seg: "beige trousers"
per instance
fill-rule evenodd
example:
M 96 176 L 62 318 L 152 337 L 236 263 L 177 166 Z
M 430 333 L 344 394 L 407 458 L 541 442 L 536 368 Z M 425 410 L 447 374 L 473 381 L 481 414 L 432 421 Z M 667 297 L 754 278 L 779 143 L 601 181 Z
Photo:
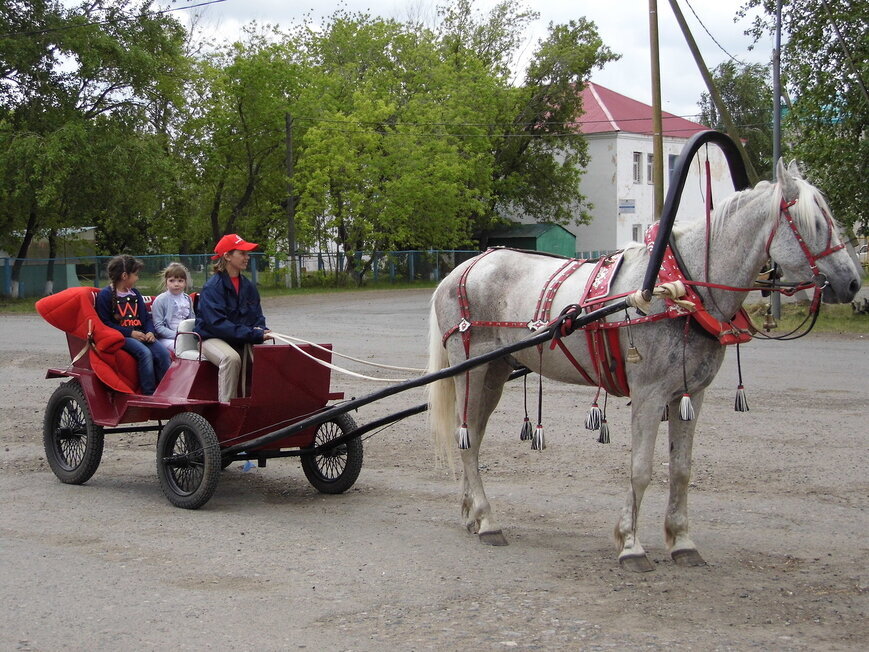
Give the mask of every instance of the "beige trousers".
M 236 397 L 242 364 L 242 360 L 238 351 L 223 340 L 215 338 L 209 338 L 202 341 L 202 354 L 209 361 L 218 367 L 218 401 L 227 402 Z

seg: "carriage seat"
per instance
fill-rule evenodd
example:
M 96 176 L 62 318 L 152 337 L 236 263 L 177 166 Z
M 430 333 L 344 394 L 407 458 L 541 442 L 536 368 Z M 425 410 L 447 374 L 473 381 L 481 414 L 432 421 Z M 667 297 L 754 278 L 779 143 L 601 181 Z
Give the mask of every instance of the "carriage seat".
M 194 332 L 195 318 L 188 318 L 179 323 L 175 344 L 175 357 L 188 360 L 202 360 L 201 347 L 201 338 L 198 334 Z

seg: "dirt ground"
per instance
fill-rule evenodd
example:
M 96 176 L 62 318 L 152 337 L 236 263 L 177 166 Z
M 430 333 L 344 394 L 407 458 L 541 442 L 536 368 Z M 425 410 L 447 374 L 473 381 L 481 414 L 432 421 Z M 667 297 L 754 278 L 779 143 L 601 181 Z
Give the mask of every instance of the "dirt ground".
M 36 316 L 0 314 L 0 650 L 289 650 L 637 649 L 718 650 L 865 650 L 867 634 L 867 477 L 869 336 L 811 336 L 792 343 L 756 342 L 743 347 L 743 370 L 751 411 L 743 414 L 732 411 L 737 369 L 733 351 L 709 391 L 697 435 L 690 510 L 693 536 L 709 565 L 702 568 L 677 568 L 665 551 L 662 522 L 667 490 L 666 435 L 659 436 L 653 481 L 643 505 L 640 533 L 657 570 L 636 575 L 619 569 L 611 533 L 628 488 L 629 412 L 625 398 L 609 401 L 612 445 L 600 445 L 582 425 L 592 390 L 548 383 L 545 387 L 547 450 L 537 453 L 518 438 L 522 415 L 521 381 L 509 385 L 483 445 L 482 461 L 488 494 L 511 545 L 499 549 L 482 545 L 461 526 L 459 482 L 447 468 L 436 466 L 424 416 L 413 417 L 366 440 L 363 470 L 355 486 L 342 496 L 320 495 L 308 484 L 295 458 L 244 471 L 238 463 L 222 474 L 215 496 L 198 512 L 174 508 L 164 499 L 155 473 L 154 434 L 109 435 L 100 469 L 85 486 L 68 486 L 55 479 L 45 460 L 40 437 L 45 404 L 59 381 L 44 379 L 46 368 L 68 363 L 64 337 Z M 411 290 L 266 299 L 270 327 L 280 332 L 334 344 L 337 350 L 380 363 L 424 367 L 428 292 Z M 419 389 L 361 409 L 354 417 L 361 423 L 425 400 Z M 333 388 L 358 397 L 381 386 L 333 375 Z

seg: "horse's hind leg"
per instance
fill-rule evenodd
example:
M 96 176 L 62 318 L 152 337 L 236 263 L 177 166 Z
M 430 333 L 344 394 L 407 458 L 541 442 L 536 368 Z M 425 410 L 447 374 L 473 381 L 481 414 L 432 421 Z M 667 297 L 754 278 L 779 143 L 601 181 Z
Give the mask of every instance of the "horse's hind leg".
M 646 572 L 654 570 L 654 566 L 647 556 L 638 536 L 638 523 L 640 506 L 646 489 L 651 481 L 654 448 L 661 415 L 662 406 L 653 400 L 645 400 L 634 398 L 632 405 L 632 445 L 631 468 L 631 487 L 614 532 L 614 536 L 620 548 L 619 561 L 622 568 L 637 572 Z
M 507 541 L 492 515 L 491 508 L 485 493 L 479 470 L 479 451 L 488 420 L 500 400 L 504 384 L 512 370 L 506 361 L 498 360 L 481 369 L 471 370 L 468 380 L 469 384 L 467 423 L 470 448 L 460 451 L 463 465 L 463 486 L 462 513 L 467 529 L 472 533 L 479 533 L 480 542 L 491 545 L 507 545 Z M 465 393 L 465 376 L 456 378 L 457 405 L 461 421 Z
M 687 495 L 691 471 L 693 438 L 699 413 L 703 400 L 704 392 L 696 392 L 692 398 L 695 411 L 695 419 L 691 421 L 682 421 L 677 418 L 671 418 L 669 422 L 669 438 L 670 442 L 669 463 L 669 500 L 665 520 L 665 529 L 666 539 L 672 559 L 680 566 L 702 566 L 706 563 L 697 551 L 694 543 L 688 535 Z

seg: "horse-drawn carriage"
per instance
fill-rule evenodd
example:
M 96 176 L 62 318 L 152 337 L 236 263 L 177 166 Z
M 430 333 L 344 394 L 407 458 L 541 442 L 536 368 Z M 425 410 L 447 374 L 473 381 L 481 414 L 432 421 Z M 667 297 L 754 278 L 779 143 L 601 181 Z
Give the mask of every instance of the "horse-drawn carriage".
M 105 433 L 146 429 L 158 431 L 157 469 L 163 491 L 174 505 L 198 508 L 214 493 L 221 467 L 238 458 L 263 463 L 271 457 L 301 456 L 306 475 L 318 490 L 337 493 L 353 486 L 362 462 L 361 434 L 430 408 L 439 443 L 460 448 L 464 472 L 462 511 L 466 527 L 487 544 L 507 543 L 492 515 L 479 472 L 479 446 L 506 379 L 529 370 L 563 381 L 594 386 L 619 396 L 632 396 L 632 437 L 631 486 L 616 528 L 622 566 L 643 572 L 652 568 L 637 535 L 640 504 L 651 477 L 652 454 L 660 423 L 669 413 L 670 461 L 670 498 L 664 525 L 673 560 L 688 566 L 704 563 L 688 533 L 687 499 L 694 429 L 704 393 L 724 358 L 724 346 L 744 341 L 752 330 L 738 311 L 752 288 L 789 292 L 814 288 L 813 312 L 823 298 L 835 302 L 850 301 L 861 285 L 859 268 L 840 240 L 822 194 L 780 163 L 777 183 L 762 182 L 750 190 L 734 143 L 718 132 L 705 132 L 690 140 L 678 162 L 657 233 L 645 246 L 632 247 L 619 262 L 567 260 L 510 250 L 486 253 L 461 265 L 439 285 L 432 302 L 428 374 L 331 407 L 330 372 L 312 359 L 328 362 L 328 347 L 255 345 L 249 393 L 226 404 L 216 402 L 212 368 L 197 355 L 176 360 L 153 397 L 116 391 L 94 374 L 104 358 L 81 320 L 70 340 L 71 367 L 49 370 L 50 377 L 72 376 L 50 399 L 45 419 L 45 446 L 52 469 L 63 482 L 84 483 L 98 467 Z M 726 154 L 737 193 L 703 221 L 673 232 L 673 222 L 691 160 L 703 144 L 716 143 Z M 357 428 L 347 412 L 406 390 L 431 384 L 430 401 Z M 755 286 L 755 278 L 771 256 L 793 281 L 789 286 L 773 280 Z M 589 429 L 603 429 L 596 401 L 585 423 Z M 521 431 L 537 450 L 545 447 L 540 424 L 534 434 Z M 604 293 L 593 293 L 604 267 L 612 267 Z M 156 419 L 158 426 L 119 428 L 119 424 Z
M 267 443 L 247 445 L 252 439 L 273 433 L 303 419 L 323 412 L 330 401 L 343 398 L 343 394 L 330 390 L 330 370 L 316 361 L 331 361 L 328 346 L 263 344 L 251 347 L 252 361 L 244 368 L 244 395 L 224 403 L 217 401 L 217 368 L 202 357 L 198 339 L 190 320 L 179 329 L 179 341 L 188 341 L 187 347 L 181 346 L 153 396 L 114 390 L 112 377 L 105 374 L 105 353 L 99 351 L 92 332 L 85 338 L 67 332 L 71 365 L 48 370 L 48 378 L 71 378 L 57 389 L 48 402 L 44 422 L 44 445 L 49 465 L 60 480 L 72 484 L 85 483 L 100 465 L 105 434 L 157 431 L 157 472 L 164 495 L 176 506 L 195 509 L 207 502 L 216 489 L 221 469 L 240 459 L 263 466 L 271 458 L 299 456 L 305 475 L 314 487 L 324 493 L 342 493 L 351 487 L 359 475 L 364 455 L 360 438 L 346 438 L 338 446 L 327 447 L 328 442 L 357 428 L 349 413 L 334 414 L 326 420 L 270 439 Z

